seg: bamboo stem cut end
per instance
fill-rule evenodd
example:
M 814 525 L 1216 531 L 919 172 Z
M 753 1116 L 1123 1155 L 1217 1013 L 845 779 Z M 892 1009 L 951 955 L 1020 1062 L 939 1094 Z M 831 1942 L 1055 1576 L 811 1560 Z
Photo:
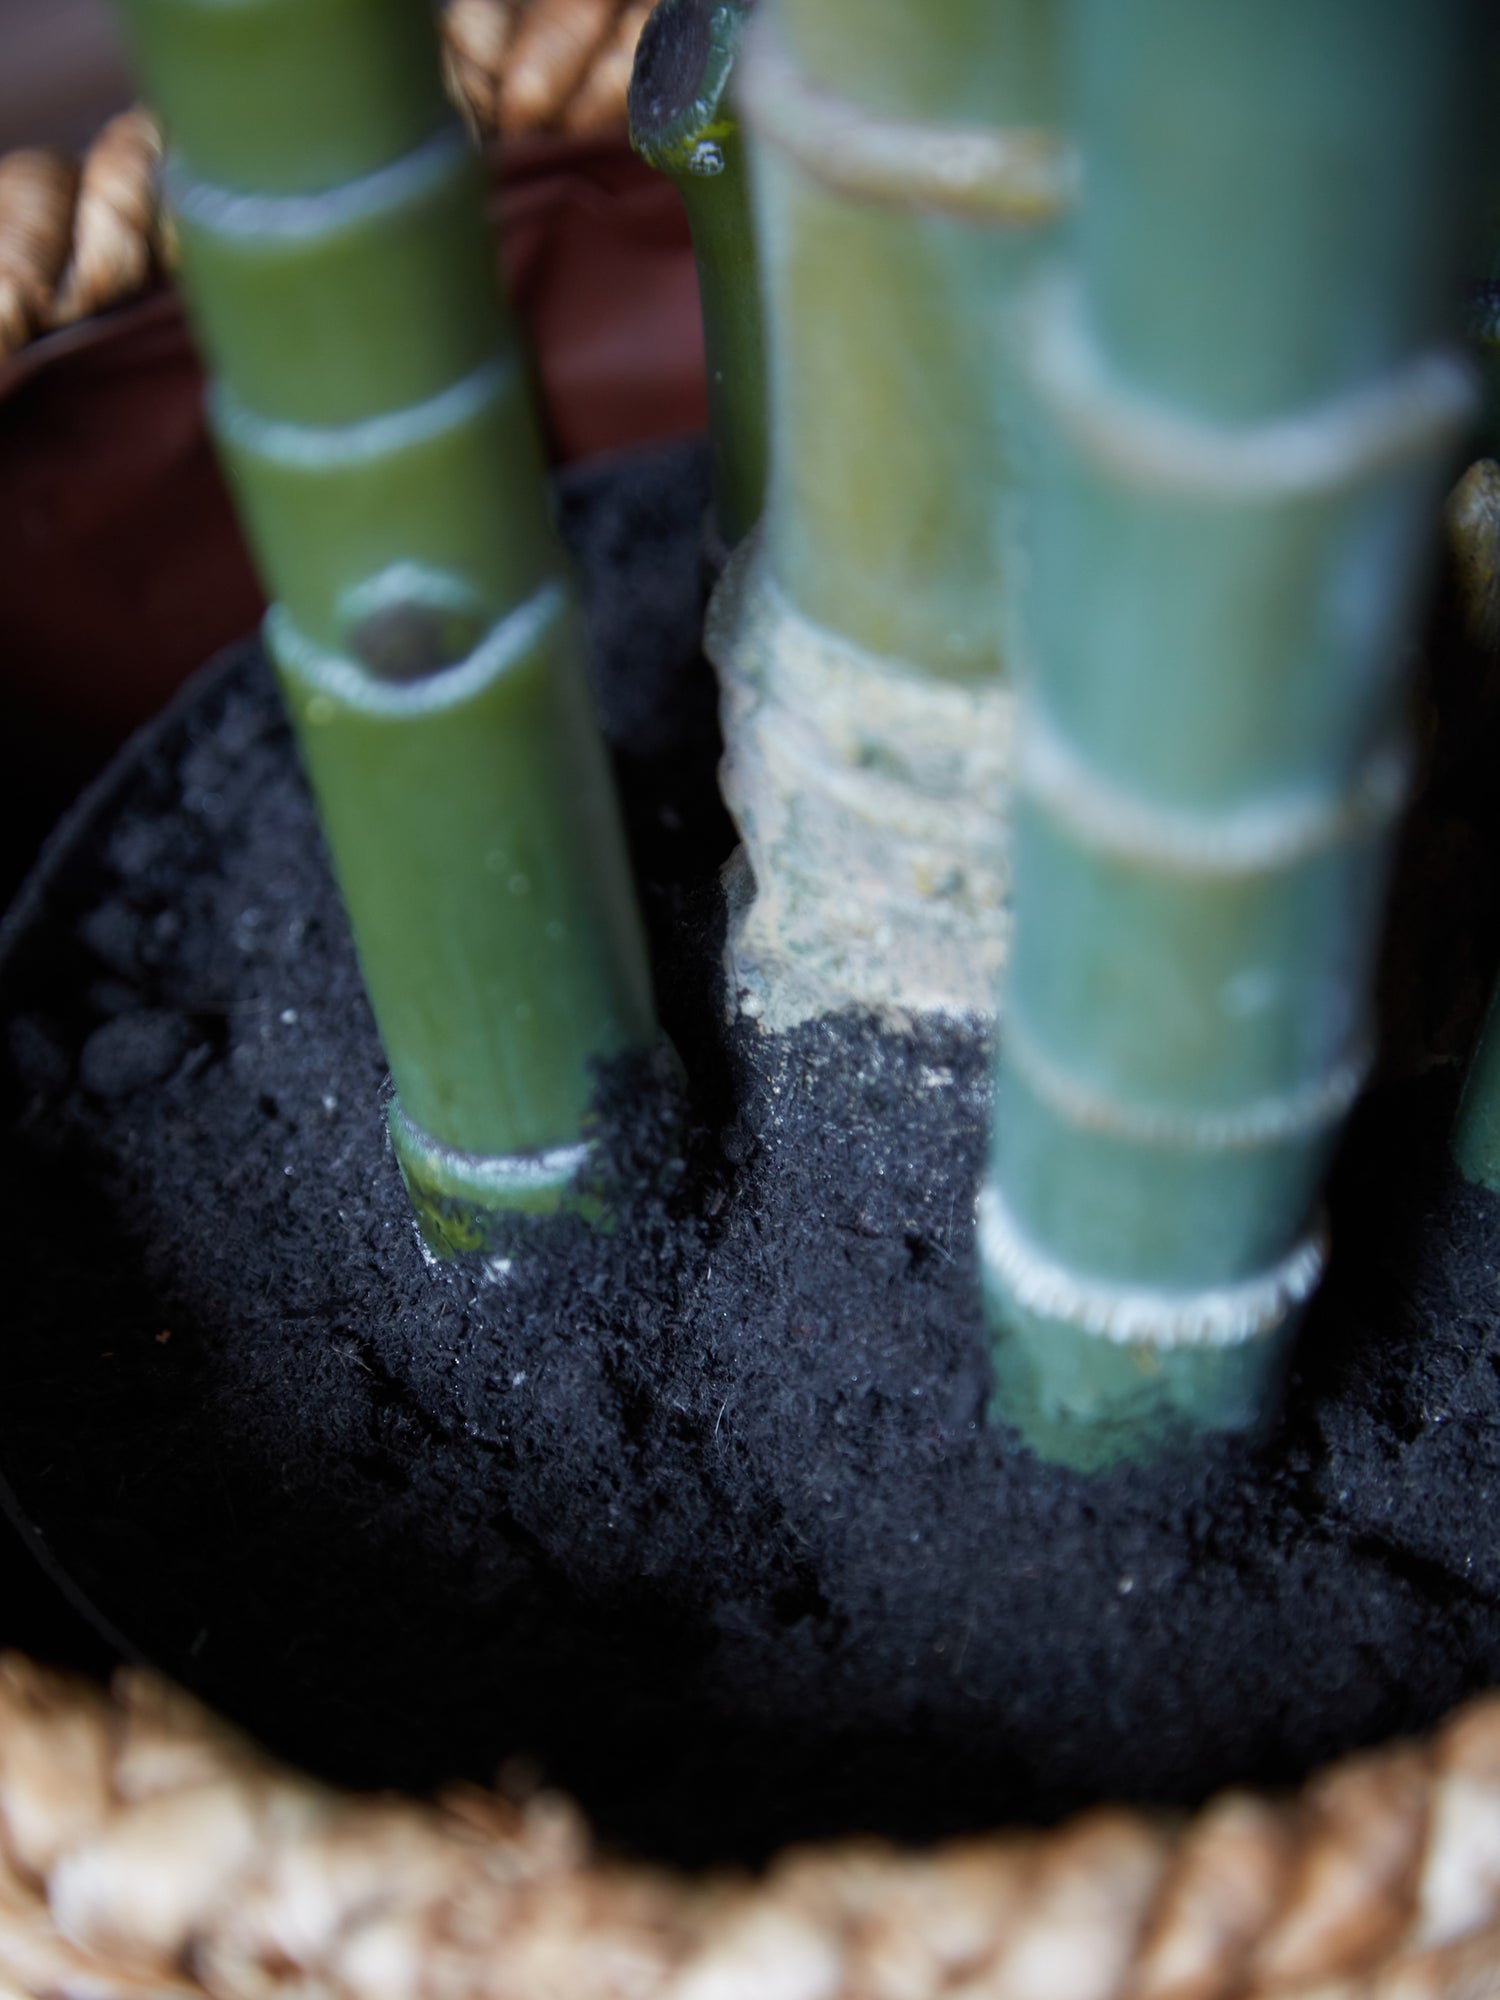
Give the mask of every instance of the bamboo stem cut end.
M 645 24 L 637 46 L 628 97 L 631 144 L 653 168 L 676 178 L 718 175 L 722 166 L 715 141 L 738 128 L 725 99 L 753 0 L 660 0 Z

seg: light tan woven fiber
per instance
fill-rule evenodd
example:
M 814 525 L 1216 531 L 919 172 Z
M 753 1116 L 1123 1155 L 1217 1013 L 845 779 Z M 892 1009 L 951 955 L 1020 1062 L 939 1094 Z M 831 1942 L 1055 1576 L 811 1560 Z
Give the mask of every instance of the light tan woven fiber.
M 501 72 L 516 23 L 522 11 L 522 0 L 449 0 L 443 14 L 443 48 L 444 80 L 450 97 L 463 112 L 472 132 L 481 137 L 499 130 L 498 88 Z
M 564 108 L 562 120 L 564 130 L 583 135 L 619 122 L 623 116 L 637 45 L 655 0 L 629 0 L 596 54 L 586 75 Z
M 143 286 L 157 250 L 159 211 L 155 182 L 162 148 L 159 130 L 149 114 L 137 108 L 119 115 L 106 124 L 91 146 L 83 164 L 72 221 L 70 255 L 58 283 L 49 316 L 51 324 L 60 325 L 84 318 Z
M 605 49 L 619 11 L 619 0 L 531 0 L 517 19 L 500 71 L 497 96 L 500 129 L 505 132 L 544 129 L 561 121 L 570 99 L 579 90 L 593 61 Z
M 123 1672 L 109 1695 L 11 1656 L 0 1661 L 0 1991 L 45 2000 L 212 1994 L 218 2000 L 946 2000 L 1476 2000 L 1500 1993 L 1500 1696 L 1471 1703 L 1424 1745 L 1399 1745 L 1342 1761 L 1288 1800 L 1228 1793 L 1188 1820 L 1101 1808 L 1047 1834 L 1003 1833 L 917 1853 L 859 1840 L 786 1853 L 761 1877 L 688 1877 L 598 1856 L 575 1809 L 546 1792 L 521 1807 L 468 1787 L 433 1803 L 345 1796 L 281 1769 L 182 1695 L 145 1673 Z
M 50 148 L 25 148 L 0 158 L 0 362 L 27 342 L 46 322 L 58 278 L 68 257 L 77 172 L 72 164 Z

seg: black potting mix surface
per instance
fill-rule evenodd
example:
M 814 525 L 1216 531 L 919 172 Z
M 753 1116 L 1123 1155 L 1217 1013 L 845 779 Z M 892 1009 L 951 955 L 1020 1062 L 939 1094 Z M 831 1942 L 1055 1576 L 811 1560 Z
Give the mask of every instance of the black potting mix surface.
M 509 1260 L 435 1271 L 422 1258 L 382 1130 L 382 1062 L 304 788 L 264 665 L 253 646 L 199 684 L 54 849 L 6 967 L 8 1323 L 0 1351 L 0 1464 L 56 1561 L 133 1644 L 296 1760 L 358 1785 L 487 1778 L 510 1756 L 574 1791 L 611 1840 L 685 1861 L 759 1852 L 790 1838 L 871 1828 L 914 1837 L 1060 1812 L 1101 1796 L 1192 1801 L 1229 1779 L 1290 1780 L 1335 1751 L 1425 1723 L 1500 1674 L 1500 1207 L 1457 1183 L 1444 1158 L 1452 1073 L 1384 1093 L 1356 1121 L 1336 1189 L 1334 1272 L 1308 1327 L 1289 1420 L 1269 1448 L 1224 1447 L 1162 1470 L 1083 1478 L 1045 1467 L 987 1424 L 971 1211 L 983 1144 L 985 1051 L 956 1029 L 903 1039 L 854 1020 L 774 1040 L 721 1026 L 715 874 L 730 844 L 712 786 L 712 693 L 694 647 L 702 457 L 679 452 L 565 484 L 564 526 L 588 562 L 599 666 L 657 948 L 664 1016 L 690 1073 L 677 1176 L 651 1185 L 610 1236 L 566 1220 L 535 1229 Z M 612 1146 L 645 1162 L 660 1155 L 662 1104 L 631 1077 L 614 1076 Z

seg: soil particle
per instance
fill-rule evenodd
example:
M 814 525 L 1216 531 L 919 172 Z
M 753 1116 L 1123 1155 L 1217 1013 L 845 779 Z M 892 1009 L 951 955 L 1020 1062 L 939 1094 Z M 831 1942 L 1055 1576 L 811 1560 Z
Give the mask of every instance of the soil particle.
M 611 1840 L 682 1861 L 757 1854 L 792 1838 L 869 1829 L 913 1837 L 1058 1814 L 1100 1796 L 1189 1802 L 1230 1781 L 1287 1782 L 1338 1750 L 1426 1724 L 1500 1670 L 1500 1203 L 1460 1186 L 1445 1162 L 1451 1071 L 1383 1092 L 1358 1115 L 1334 1192 L 1335 1266 L 1305 1337 L 1288 1420 L 1267 1448 L 1224 1447 L 1154 1470 L 1083 1478 L 1040 1464 L 983 1420 L 988 1365 L 976 1298 L 972 1214 L 986 1114 L 987 1050 L 958 1026 L 894 1034 L 852 1016 L 778 1037 L 722 1026 L 717 878 L 730 838 L 713 786 L 712 693 L 694 645 L 703 459 L 679 453 L 565 483 L 560 514 L 587 575 L 596 658 L 654 945 L 663 1015 L 690 1078 L 679 1102 L 649 1073 L 619 1066 L 600 1080 L 608 1148 L 635 1193 L 609 1235 L 566 1219 L 522 1229 L 506 1254 L 434 1270 L 417 1245 L 379 1117 L 384 1067 L 296 762 L 259 651 L 249 646 L 199 685 L 83 810 L 17 911 L 4 978 L 12 1311 L 0 1358 L 0 1463 L 56 1559 L 135 1645 L 287 1754 L 344 1781 L 424 1786 L 523 1754 L 576 1794 Z

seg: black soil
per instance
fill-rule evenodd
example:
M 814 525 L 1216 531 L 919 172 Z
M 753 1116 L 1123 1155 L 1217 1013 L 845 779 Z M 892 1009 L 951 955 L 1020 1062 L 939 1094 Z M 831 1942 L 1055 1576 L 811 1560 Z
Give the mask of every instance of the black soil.
M 712 695 L 694 648 L 702 458 L 681 454 L 568 482 L 563 522 L 589 573 L 598 666 L 655 940 L 664 1014 L 690 1073 L 676 1176 L 658 1177 L 608 1237 L 556 1221 L 489 1266 L 428 1268 L 412 1230 L 378 1111 L 384 1069 L 293 752 L 259 653 L 249 646 L 198 684 L 65 831 L 17 914 L 5 977 L 10 1321 L 0 1349 L 0 1462 L 52 1555 L 131 1642 L 289 1755 L 348 1782 L 421 1786 L 518 1758 L 576 1793 L 611 1840 L 689 1862 L 857 1828 L 915 1836 L 1054 1814 L 1103 1795 L 1188 1802 L 1231 1779 L 1290 1780 L 1335 1751 L 1429 1722 L 1500 1669 L 1500 1203 L 1459 1186 L 1444 1159 L 1452 1070 L 1385 1090 L 1356 1121 L 1335 1190 L 1335 1268 L 1306 1334 L 1290 1419 L 1269 1448 L 1225 1447 L 1161 1471 L 1082 1478 L 1042 1466 L 982 1420 L 987 1378 L 971 1223 L 985 1108 L 985 1051 L 956 1030 L 903 1039 L 851 1020 L 775 1040 L 721 1027 L 715 875 L 729 842 L 712 783 Z M 621 1073 L 604 1080 L 614 1147 L 649 1159 L 670 1106 Z

